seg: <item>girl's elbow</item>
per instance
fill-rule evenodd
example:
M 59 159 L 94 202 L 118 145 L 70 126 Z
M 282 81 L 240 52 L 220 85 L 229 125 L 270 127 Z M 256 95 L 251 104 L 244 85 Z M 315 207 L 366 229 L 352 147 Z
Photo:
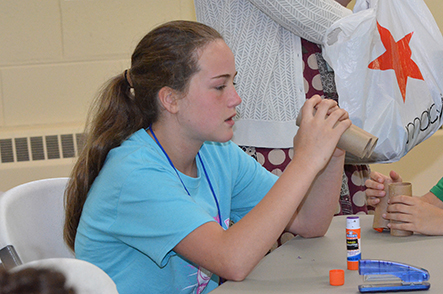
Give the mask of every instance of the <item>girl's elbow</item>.
M 323 237 L 326 233 L 328 229 L 327 227 L 325 228 L 321 228 L 309 229 L 298 232 L 298 236 L 299 235 L 304 238 L 314 238 Z
M 322 237 L 326 234 L 324 233 L 318 233 L 306 232 L 308 233 L 300 234 L 301 237 L 306 238 L 315 238 Z
M 239 274 L 235 274 L 231 276 L 229 277 L 231 278 L 226 278 L 226 279 L 231 281 L 240 282 L 244 280 L 248 276 L 246 275 Z
M 226 267 L 226 272 L 221 276 L 227 280 L 239 282 L 245 280 L 246 278 L 250 273 L 253 269 L 253 267 L 245 266 L 246 262 L 236 261 L 230 263 L 230 265 Z

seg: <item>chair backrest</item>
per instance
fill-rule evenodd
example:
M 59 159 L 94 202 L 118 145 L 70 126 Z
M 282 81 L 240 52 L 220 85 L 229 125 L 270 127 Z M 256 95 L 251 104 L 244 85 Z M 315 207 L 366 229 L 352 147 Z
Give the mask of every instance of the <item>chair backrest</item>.
M 5 192 L 0 198 L 0 249 L 8 245 L 13 245 L 23 263 L 41 259 L 61 257 L 70 258 L 75 256 L 63 241 L 64 207 L 64 192 L 69 178 L 50 178 L 26 183 L 13 188 Z
M 44 268 L 56 270 L 64 274 L 66 278 L 66 285 L 74 288 L 76 294 L 118 294 L 116 286 L 112 279 L 100 268 L 88 262 L 81 260 L 69 258 L 50 258 L 52 259 L 47 259 L 30 262 L 14 268 L 12 271 L 19 271 L 26 268 Z

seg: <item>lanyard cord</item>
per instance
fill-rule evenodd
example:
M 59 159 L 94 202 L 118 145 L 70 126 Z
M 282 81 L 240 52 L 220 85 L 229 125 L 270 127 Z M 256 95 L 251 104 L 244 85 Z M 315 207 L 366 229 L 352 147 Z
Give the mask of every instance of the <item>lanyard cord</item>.
M 219 203 L 212 185 L 201 157 L 199 153 L 197 155 L 201 164 L 206 178 L 216 204 L 219 219 L 218 221 L 221 227 L 223 228 Z M 183 181 L 180 176 L 177 169 L 175 167 L 171 160 L 157 138 L 150 125 L 147 130 L 151 130 L 150 131 L 154 138 L 156 142 L 166 157 L 169 163 L 176 173 L 181 183 L 189 196 L 191 197 L 191 195 Z
M 219 203 L 212 185 L 201 157 L 199 153 L 197 154 L 198 156 L 200 161 L 204 172 L 208 183 L 210 187 L 214 200 L 216 204 L 218 213 L 219 219 L 218 221 L 221 227 L 223 228 Z

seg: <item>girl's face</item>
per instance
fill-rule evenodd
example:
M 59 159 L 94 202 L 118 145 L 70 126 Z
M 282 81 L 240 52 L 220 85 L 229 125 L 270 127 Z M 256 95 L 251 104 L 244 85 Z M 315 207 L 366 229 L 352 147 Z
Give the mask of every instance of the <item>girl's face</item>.
M 223 40 L 219 39 L 206 45 L 200 55 L 198 62 L 200 70 L 191 78 L 188 92 L 184 98 L 179 100 L 179 108 L 178 117 L 180 125 L 184 126 L 185 130 L 191 138 L 202 142 L 209 141 L 225 142 L 231 139 L 233 135 L 233 128 L 234 122 L 233 118 L 236 114 L 235 107 L 241 103 L 241 99 L 237 93 L 234 84 L 234 78 L 236 74 L 234 56 L 230 49 Z

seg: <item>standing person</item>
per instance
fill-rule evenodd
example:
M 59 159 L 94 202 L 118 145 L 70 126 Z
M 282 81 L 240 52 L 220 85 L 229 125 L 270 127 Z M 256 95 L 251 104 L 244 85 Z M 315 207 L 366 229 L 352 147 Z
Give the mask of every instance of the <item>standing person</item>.
M 230 0 L 226 1 L 212 0 L 194 0 L 197 20 L 218 30 L 234 53 L 237 69 L 239 73 L 237 90 L 243 101 L 238 110 L 233 140 L 261 163 L 270 171 L 278 175 L 284 170 L 291 159 L 293 152 L 291 139 L 297 131 L 293 126 L 300 109 L 306 99 L 316 94 L 338 101 L 333 74 L 322 57 L 319 45 L 323 44 L 326 31 L 334 22 L 352 13 L 346 6 L 351 0 Z M 346 165 L 340 201 L 336 214 L 368 213 L 365 200 L 364 183 L 369 174 L 369 165 Z
M 87 136 L 87 142 L 73 170 L 66 194 L 65 239 L 78 258 L 86 260 L 102 268 L 115 281 L 119 293 L 206 293 L 217 287 L 220 277 L 230 280 L 243 280 L 264 256 L 284 229 L 308 237 L 321 236 L 326 233 L 333 216 L 340 189 L 345 152 L 336 148 L 339 138 L 351 124 L 346 111 L 338 108 L 336 102 L 315 96 L 303 105 L 301 127 L 293 140 L 296 153 L 283 174 L 278 178 L 266 170 L 231 141 L 236 110 L 241 101 L 234 87 L 234 80 L 237 73 L 233 54 L 217 31 L 201 23 L 185 21 L 174 21 L 159 26 L 146 35 L 137 46 L 132 56 L 130 69 L 110 80 L 98 98 Z M 235 225 L 229 226 L 231 220 L 235 221 Z
M 431 188 L 429 192 L 420 197 L 416 196 L 412 197 L 401 195 L 390 198 L 387 212 L 383 217 L 389 220 L 395 220 L 403 223 L 389 223 L 388 227 L 392 229 L 406 230 L 428 235 L 443 235 L 443 177 L 435 186 Z M 403 182 L 401 177 L 396 171 L 391 171 L 389 177 L 377 172 L 371 172 L 370 177 L 366 182 L 366 194 L 368 198 L 368 204 L 375 207 L 380 202 L 380 198 L 386 196 L 385 187 L 385 183 L 388 179 L 393 182 Z

